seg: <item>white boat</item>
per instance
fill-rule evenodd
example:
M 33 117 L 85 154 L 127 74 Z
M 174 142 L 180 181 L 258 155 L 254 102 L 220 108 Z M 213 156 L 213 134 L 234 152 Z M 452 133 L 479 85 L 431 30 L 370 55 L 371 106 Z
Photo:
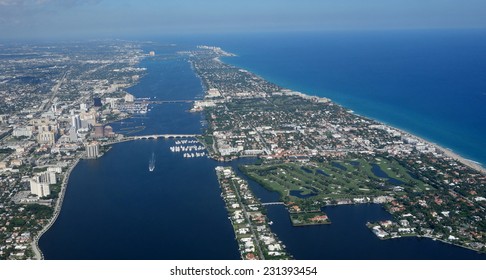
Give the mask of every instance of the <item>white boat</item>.
M 156 154 L 152 153 L 152 157 L 149 162 L 149 171 L 152 172 L 155 168 L 155 155 Z

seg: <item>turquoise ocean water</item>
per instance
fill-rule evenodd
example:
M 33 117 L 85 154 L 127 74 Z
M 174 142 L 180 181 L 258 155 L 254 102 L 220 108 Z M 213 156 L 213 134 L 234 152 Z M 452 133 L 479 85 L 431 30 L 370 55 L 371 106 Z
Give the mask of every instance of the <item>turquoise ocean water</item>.
M 238 56 L 225 58 L 224 61 L 249 70 L 281 86 L 313 95 L 327 97 L 359 114 L 370 117 L 415 134 L 450 149 L 467 158 L 486 165 L 486 150 L 485 145 L 486 132 L 486 30 L 438 30 L 433 31 L 413 31 L 288 33 L 215 36 L 187 39 L 188 43 L 214 44 L 234 53 Z

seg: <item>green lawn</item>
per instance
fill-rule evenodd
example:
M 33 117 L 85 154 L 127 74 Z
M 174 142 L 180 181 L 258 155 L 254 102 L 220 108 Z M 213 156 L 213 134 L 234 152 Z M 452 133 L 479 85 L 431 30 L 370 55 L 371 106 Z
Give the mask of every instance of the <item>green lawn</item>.
M 405 191 L 420 192 L 424 191 L 426 187 L 430 187 L 422 181 L 412 178 L 404 167 L 396 160 L 383 157 L 370 158 L 352 158 L 322 162 L 311 162 L 306 164 L 294 163 L 264 163 L 257 165 L 250 165 L 242 166 L 241 170 L 248 176 L 266 188 L 279 193 L 283 201 L 293 201 L 299 205 L 306 204 L 310 205 L 314 202 L 329 199 L 336 199 L 383 195 L 395 191 L 391 188 L 398 185 L 395 181 L 391 181 L 374 174 L 371 165 L 376 164 L 389 177 L 401 181 L 400 185 Z

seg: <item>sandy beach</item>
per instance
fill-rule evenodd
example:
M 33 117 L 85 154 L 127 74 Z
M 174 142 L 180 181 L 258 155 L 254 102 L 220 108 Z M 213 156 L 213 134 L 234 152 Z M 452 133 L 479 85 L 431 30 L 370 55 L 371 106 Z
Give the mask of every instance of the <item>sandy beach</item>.
M 386 126 L 390 127 L 399 131 L 407 136 L 415 138 L 428 145 L 433 146 L 437 150 L 441 152 L 446 156 L 455 160 L 481 173 L 486 174 L 486 168 L 483 167 L 479 164 L 471 160 L 469 160 L 457 154 L 451 150 L 447 148 L 445 148 L 435 143 L 426 140 L 422 138 L 401 129 L 396 128 L 392 126 L 385 124 Z

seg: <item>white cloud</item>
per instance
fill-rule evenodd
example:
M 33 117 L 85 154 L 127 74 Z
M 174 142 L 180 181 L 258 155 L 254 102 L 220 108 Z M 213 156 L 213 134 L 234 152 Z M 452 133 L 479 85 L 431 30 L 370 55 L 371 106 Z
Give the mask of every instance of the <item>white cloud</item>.
M 24 1 L 25 0 L 0 0 L 0 6 L 7 6 L 22 5 Z
M 99 3 L 103 0 L 0 0 L 0 34 L 3 28 L 7 32 L 18 27 L 27 27 L 36 25 L 36 17 L 41 21 L 43 16 L 49 17 L 56 13 L 67 9 L 71 9 L 79 6 L 88 5 L 94 5 Z
M 49 5 L 52 6 L 67 7 L 71 7 L 81 5 L 97 4 L 103 0 L 0 0 L 0 6 L 17 6 L 17 7 L 21 6 L 26 7 L 45 6 Z

